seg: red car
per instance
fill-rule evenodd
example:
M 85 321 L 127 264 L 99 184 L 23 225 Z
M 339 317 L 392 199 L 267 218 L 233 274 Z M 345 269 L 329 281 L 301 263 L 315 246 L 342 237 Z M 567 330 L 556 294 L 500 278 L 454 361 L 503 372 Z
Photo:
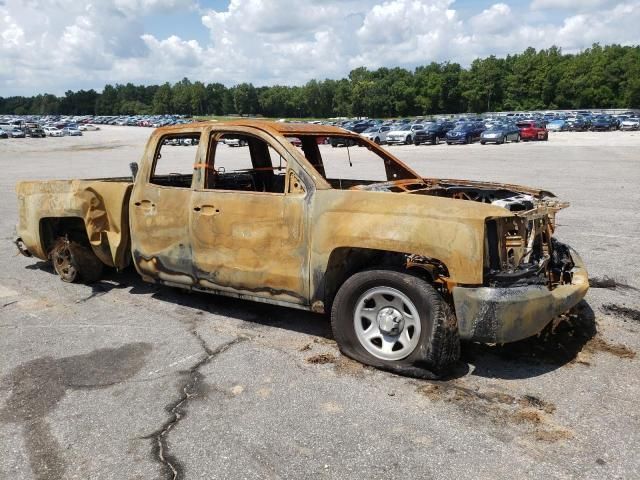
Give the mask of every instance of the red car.
M 525 141 L 530 140 L 542 140 L 547 141 L 549 135 L 548 131 L 543 123 L 535 121 L 525 121 L 523 122 L 519 122 L 515 125 L 519 128 L 521 140 Z

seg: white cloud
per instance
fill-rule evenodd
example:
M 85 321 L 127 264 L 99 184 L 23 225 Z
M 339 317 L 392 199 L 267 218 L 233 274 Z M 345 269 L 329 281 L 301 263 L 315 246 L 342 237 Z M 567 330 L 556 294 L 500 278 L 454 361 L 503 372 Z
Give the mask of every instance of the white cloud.
M 163 83 L 187 76 L 194 80 L 215 81 L 232 84 L 248 81 L 257 84 L 301 84 L 312 78 L 343 77 L 354 67 L 411 66 L 447 60 L 468 64 L 476 57 L 494 54 L 498 56 L 521 51 L 527 47 L 545 48 L 555 44 L 567 51 L 576 51 L 595 43 L 640 44 L 640 0 L 613 2 L 605 0 L 533 0 L 530 11 L 515 7 L 505 0 L 461 17 L 454 0 L 304 0 L 231 0 L 228 8 L 221 11 L 196 9 L 196 0 L 6 0 L 0 3 L 0 96 L 15 93 L 31 94 L 46 91 L 61 93 L 68 89 L 96 87 L 116 82 Z M 142 20 L 147 15 L 178 10 L 194 12 L 209 32 L 209 38 L 198 41 L 173 35 L 162 38 L 144 30 Z M 567 9 L 562 16 L 557 9 Z
M 513 15 L 510 7 L 504 3 L 498 3 L 493 5 L 489 8 L 484 10 L 479 14 L 470 19 L 470 24 L 474 32 L 499 33 L 512 30 L 516 21 L 516 16 Z
M 558 44 L 571 49 L 579 49 L 596 42 L 603 43 L 640 44 L 640 2 L 630 2 L 620 4 L 605 12 L 595 12 L 591 14 L 580 14 L 565 19 L 562 26 L 557 32 L 556 37 Z
M 195 8 L 194 0 L 114 0 L 113 3 L 116 9 L 136 15 L 161 12 L 174 11 L 183 8 Z
M 0 21 L 0 28 L 2 28 L 2 32 L 0 36 L 2 37 L 2 45 L 3 49 L 9 49 L 17 47 L 24 42 L 24 32 L 22 28 L 14 22 L 11 16 L 5 15 Z
M 609 6 L 613 6 L 620 2 L 613 0 L 533 0 L 531 4 L 531 9 L 536 10 L 542 10 L 547 9 L 552 10 L 557 9 L 561 9 L 573 11 L 586 11 Z
M 362 25 L 357 32 L 359 47 L 358 53 L 350 62 L 351 66 L 363 65 L 375 67 L 385 65 L 409 65 L 443 59 L 454 49 L 453 40 L 463 34 L 463 25 L 454 11 L 449 8 L 454 1 L 446 0 L 425 1 L 407 0 L 392 0 L 373 7 L 364 18 Z
M 197 67 L 202 60 L 203 49 L 196 40 L 185 41 L 176 36 L 172 36 L 164 40 L 158 40 L 154 37 L 150 35 L 143 35 L 143 39 L 151 52 L 151 61 L 160 65 L 173 64 L 179 67 Z
M 140 21 L 140 16 L 156 12 L 164 12 L 179 8 L 192 8 L 195 0 L 96 0 L 92 1 L 60 0 L 6 0 L 0 3 L 0 69 L 3 73 L 0 88 L 1 94 L 53 91 L 58 94 L 70 88 L 76 88 L 80 85 L 101 88 L 105 82 L 113 79 L 119 63 L 138 59 L 143 61 L 150 56 L 149 48 L 143 38 L 144 30 Z M 121 76 L 118 80 L 125 81 Z

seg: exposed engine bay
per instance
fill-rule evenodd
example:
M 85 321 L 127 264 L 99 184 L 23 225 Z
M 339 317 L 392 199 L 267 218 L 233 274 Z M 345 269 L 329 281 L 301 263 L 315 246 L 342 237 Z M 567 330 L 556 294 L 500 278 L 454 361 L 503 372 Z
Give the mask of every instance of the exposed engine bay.
M 572 283 L 571 271 L 574 266 L 570 248 L 553 237 L 556 213 L 570 204 L 557 199 L 551 192 L 541 191 L 515 185 L 481 184 L 475 182 L 437 181 L 435 192 L 440 196 L 492 204 L 514 212 L 514 216 L 489 219 L 486 224 L 485 251 L 485 282 L 486 286 L 548 285 L 551 289 L 558 285 Z
M 547 204 L 559 204 L 554 195 L 550 192 L 514 185 L 493 183 L 475 182 L 464 180 L 425 179 L 424 183 L 413 181 L 399 181 L 381 182 L 355 185 L 350 188 L 360 190 L 419 194 L 437 196 L 491 204 L 505 208 L 511 211 L 526 211 L 534 209 L 542 203 Z
M 557 199 L 551 192 L 515 185 L 458 180 L 424 179 L 425 183 L 402 181 L 375 183 L 354 187 L 361 190 L 396 192 L 437 196 L 489 204 L 501 207 L 514 213 L 512 216 L 488 219 L 486 223 L 485 252 L 485 285 L 490 286 L 547 285 L 551 288 L 558 285 L 571 283 L 571 271 L 574 265 L 571 255 L 570 248 L 553 237 L 556 213 L 570 204 Z

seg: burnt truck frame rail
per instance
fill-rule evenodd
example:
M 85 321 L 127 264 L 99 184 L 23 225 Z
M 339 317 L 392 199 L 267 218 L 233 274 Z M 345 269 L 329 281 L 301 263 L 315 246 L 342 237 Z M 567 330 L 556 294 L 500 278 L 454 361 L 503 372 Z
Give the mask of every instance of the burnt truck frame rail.
M 440 372 L 459 358 L 459 338 L 485 342 L 513 342 L 539 333 L 552 319 L 581 301 L 588 289 L 587 271 L 577 253 L 554 237 L 556 213 L 568 206 L 548 191 L 512 184 L 421 177 L 387 150 L 351 132 L 328 126 L 247 120 L 230 122 L 204 122 L 157 129 L 152 133 L 139 164 L 133 164 L 132 177 L 78 180 L 26 181 L 17 184 L 19 219 L 16 243 L 21 254 L 51 261 L 63 281 L 97 281 L 105 266 L 121 270 L 132 264 L 145 281 L 330 314 L 334 336 L 343 354 L 368 364 L 401 372 L 418 365 Z M 162 162 L 178 159 L 164 171 Z M 343 148 L 321 146 L 334 143 Z

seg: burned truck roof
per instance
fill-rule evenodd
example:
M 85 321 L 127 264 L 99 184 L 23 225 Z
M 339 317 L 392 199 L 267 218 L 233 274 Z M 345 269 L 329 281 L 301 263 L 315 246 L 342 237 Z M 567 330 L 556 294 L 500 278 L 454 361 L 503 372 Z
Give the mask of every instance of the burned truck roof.
M 285 135 L 314 135 L 337 135 L 358 137 L 358 135 L 340 127 L 314 124 L 277 122 L 266 120 L 241 120 L 214 121 L 196 122 L 189 124 L 185 124 L 161 127 L 156 130 L 161 133 L 165 132 L 170 133 L 193 129 L 195 127 L 206 125 L 251 127 L 263 130 L 272 134 Z

